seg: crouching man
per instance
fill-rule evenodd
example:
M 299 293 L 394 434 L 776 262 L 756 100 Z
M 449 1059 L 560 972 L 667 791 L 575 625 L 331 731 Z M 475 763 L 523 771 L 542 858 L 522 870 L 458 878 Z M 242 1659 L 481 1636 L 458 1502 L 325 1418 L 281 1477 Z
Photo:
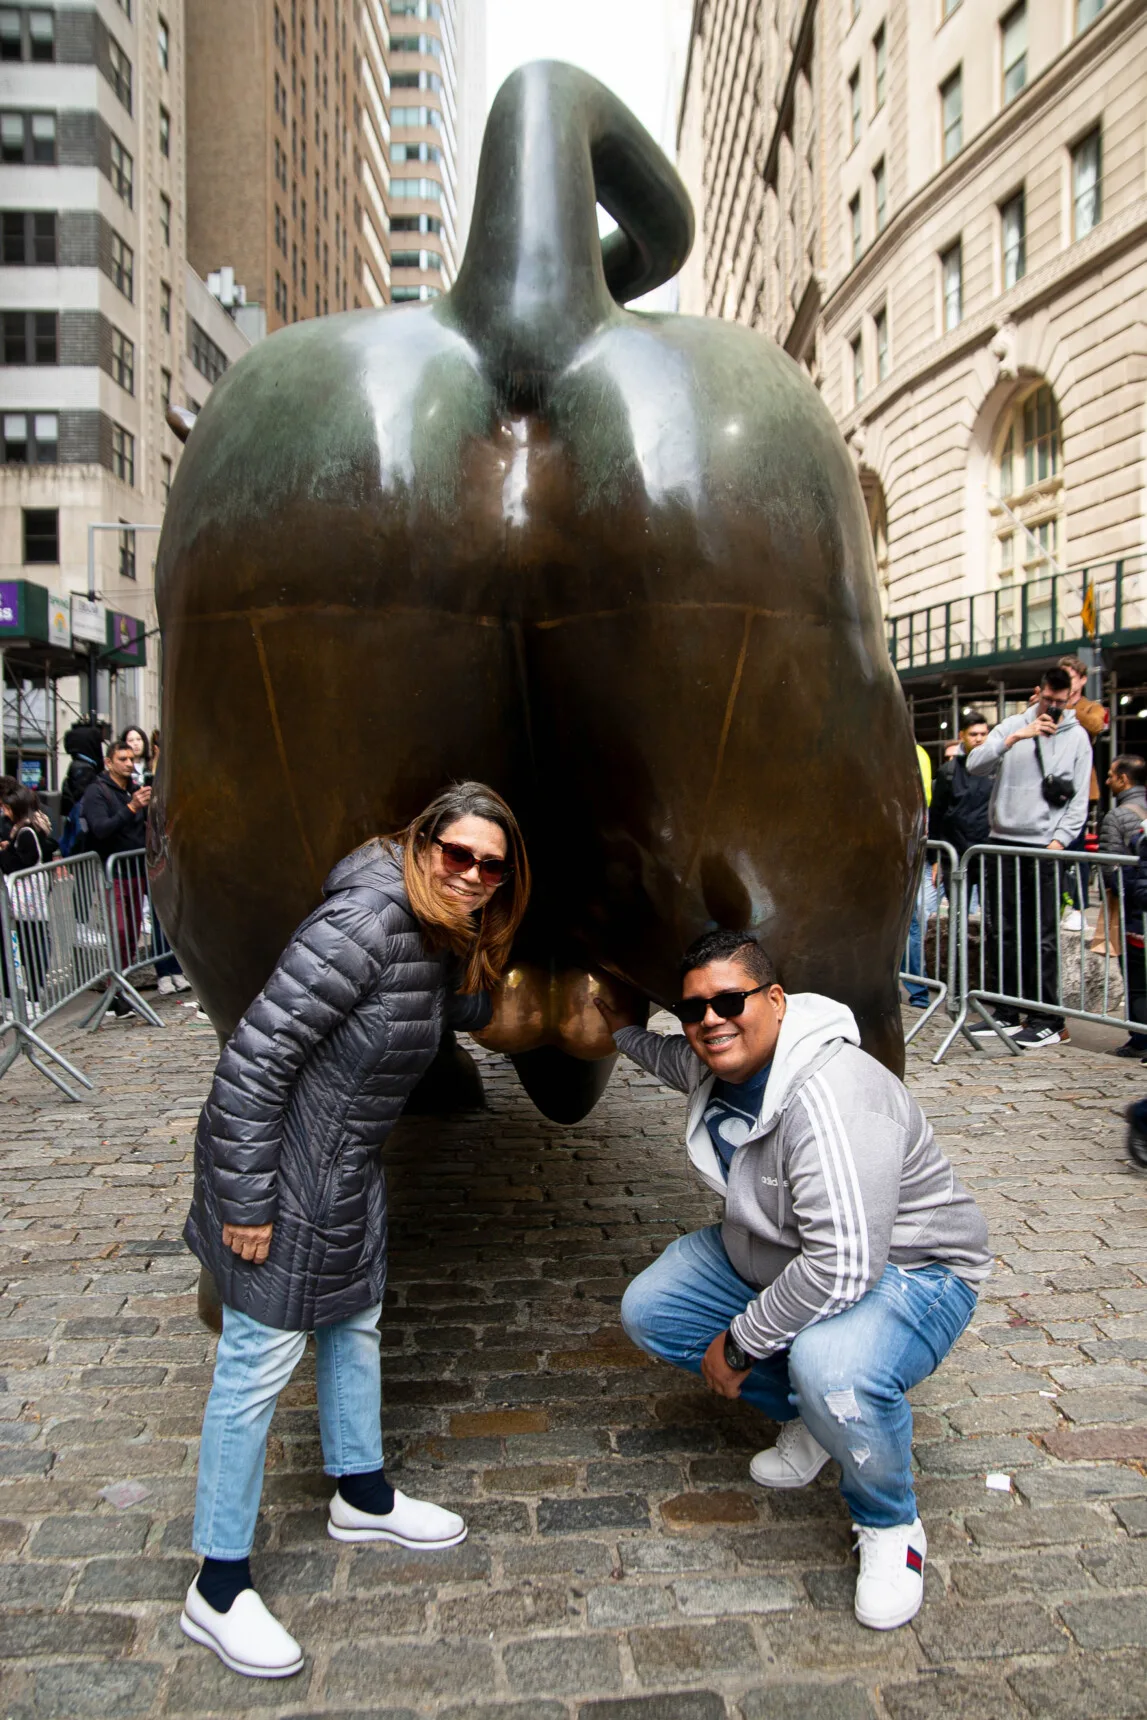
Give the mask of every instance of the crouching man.
M 968 1323 L 990 1265 L 985 1220 L 934 1141 L 932 1127 L 903 1084 L 860 1048 L 858 1028 L 849 1009 L 815 993 L 786 995 L 764 950 L 747 935 L 718 931 L 695 942 L 682 963 L 684 1038 L 647 1032 L 598 1004 L 619 1049 L 666 1084 L 689 1094 L 685 1144 L 701 1180 L 725 1197 L 724 1223 L 679 1238 L 626 1289 L 620 1317 L 630 1338 L 648 1353 L 703 1376 L 708 1387 L 726 1398 L 741 1396 L 783 1427 L 776 1444 L 751 1460 L 751 1475 L 760 1485 L 788 1490 L 809 1484 L 831 1457 L 841 1467 L 841 1490 L 859 1536 L 860 1564 L 854 1612 L 864 1626 L 889 1630 L 910 1621 L 922 1603 L 926 1535 L 918 1515 L 911 1469 L 912 1416 L 905 1393 L 935 1370 Z

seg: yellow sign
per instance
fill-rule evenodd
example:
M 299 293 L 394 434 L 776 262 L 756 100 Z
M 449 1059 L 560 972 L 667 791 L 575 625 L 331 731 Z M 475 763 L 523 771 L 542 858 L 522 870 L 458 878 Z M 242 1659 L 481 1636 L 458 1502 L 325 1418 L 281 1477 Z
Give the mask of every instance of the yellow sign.
M 1081 611 L 1081 621 L 1084 631 L 1091 640 L 1095 641 L 1097 630 L 1097 609 L 1094 582 L 1088 580 L 1085 589 Z

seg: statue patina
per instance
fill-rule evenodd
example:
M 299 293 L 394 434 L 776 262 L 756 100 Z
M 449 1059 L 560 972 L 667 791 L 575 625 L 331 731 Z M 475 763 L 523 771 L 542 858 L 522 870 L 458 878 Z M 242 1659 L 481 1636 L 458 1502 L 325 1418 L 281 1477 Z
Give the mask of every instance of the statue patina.
M 151 816 L 150 863 L 158 911 L 217 1030 L 230 1033 L 339 857 L 376 832 L 398 828 L 450 778 L 488 780 L 513 804 L 529 839 L 537 892 L 487 1044 L 511 1053 L 528 1093 L 551 1118 L 576 1121 L 601 1095 L 614 1059 L 591 996 L 617 986 L 658 1000 L 676 996 L 678 951 L 712 925 L 753 929 L 772 952 L 788 987 L 826 992 L 854 1008 L 867 1048 L 897 1073 L 904 1067 L 896 975 L 925 828 L 908 713 L 885 648 L 868 521 L 856 474 L 838 430 L 807 374 L 765 336 L 726 321 L 627 312 L 625 303 L 673 276 L 691 248 L 693 220 L 685 188 L 655 143 L 606 87 L 568 65 L 537 62 L 514 73 L 499 92 L 486 129 L 469 244 L 453 290 L 426 305 L 334 315 L 276 332 L 224 375 L 191 430 L 167 511 L 157 573 L 165 659 L 164 754 Z M 460 1073 L 452 1051 L 430 1075 L 430 1097 Z M 619 224 L 603 242 L 597 204 Z

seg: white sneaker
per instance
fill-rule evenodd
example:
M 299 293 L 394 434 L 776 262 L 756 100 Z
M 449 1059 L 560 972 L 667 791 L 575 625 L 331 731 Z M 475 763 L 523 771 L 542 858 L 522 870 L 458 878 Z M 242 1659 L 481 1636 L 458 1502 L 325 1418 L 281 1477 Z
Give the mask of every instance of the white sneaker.
M 1084 928 L 1084 919 L 1080 909 L 1073 908 L 1066 911 L 1063 915 L 1061 921 L 1061 930 L 1077 932 Z
M 174 989 L 178 992 L 185 992 L 191 990 L 191 983 L 182 972 L 171 977 Z
M 335 1539 L 352 1542 L 388 1541 L 413 1550 L 447 1548 L 461 1543 L 467 1536 L 466 1524 L 460 1515 L 432 1504 L 411 1499 L 395 1488 L 393 1509 L 389 1514 L 381 1515 L 364 1512 L 348 1504 L 337 1490 L 330 1502 L 328 1532 Z
M 918 1517 L 913 1524 L 883 1529 L 853 1524 L 860 1555 L 860 1570 L 855 1593 L 854 1609 L 857 1620 L 863 1625 L 876 1630 L 891 1630 L 909 1622 L 919 1610 L 923 1599 L 923 1575 L 927 1544 L 923 1525 Z
M 160 976 L 157 982 L 157 991 L 159 995 L 168 996 L 175 994 L 176 988 L 173 977 L 169 975 Z
M 761 1485 L 778 1489 L 795 1489 L 808 1485 L 830 1459 L 830 1453 L 823 1448 L 801 1420 L 797 1418 L 784 1424 L 775 1446 L 759 1453 L 751 1460 L 750 1471 L 752 1479 Z
M 227 1612 L 218 1612 L 206 1601 L 194 1580 L 187 1593 L 180 1621 L 181 1630 L 192 1640 L 213 1650 L 226 1666 L 238 1674 L 258 1678 L 282 1678 L 291 1676 L 302 1670 L 305 1661 L 300 1646 L 272 1615 L 253 1588 L 243 1589 Z

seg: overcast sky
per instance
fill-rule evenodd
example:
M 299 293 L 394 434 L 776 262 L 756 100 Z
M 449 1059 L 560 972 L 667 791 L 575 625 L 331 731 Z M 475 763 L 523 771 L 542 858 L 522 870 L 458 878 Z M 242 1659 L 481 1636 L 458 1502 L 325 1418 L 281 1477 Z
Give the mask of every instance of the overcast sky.
M 562 59 L 579 65 L 610 86 L 674 159 L 676 115 L 693 0 L 542 0 L 487 0 L 487 91 L 490 102 L 510 70 L 533 59 Z M 664 289 L 641 303 L 664 307 L 668 301 Z

